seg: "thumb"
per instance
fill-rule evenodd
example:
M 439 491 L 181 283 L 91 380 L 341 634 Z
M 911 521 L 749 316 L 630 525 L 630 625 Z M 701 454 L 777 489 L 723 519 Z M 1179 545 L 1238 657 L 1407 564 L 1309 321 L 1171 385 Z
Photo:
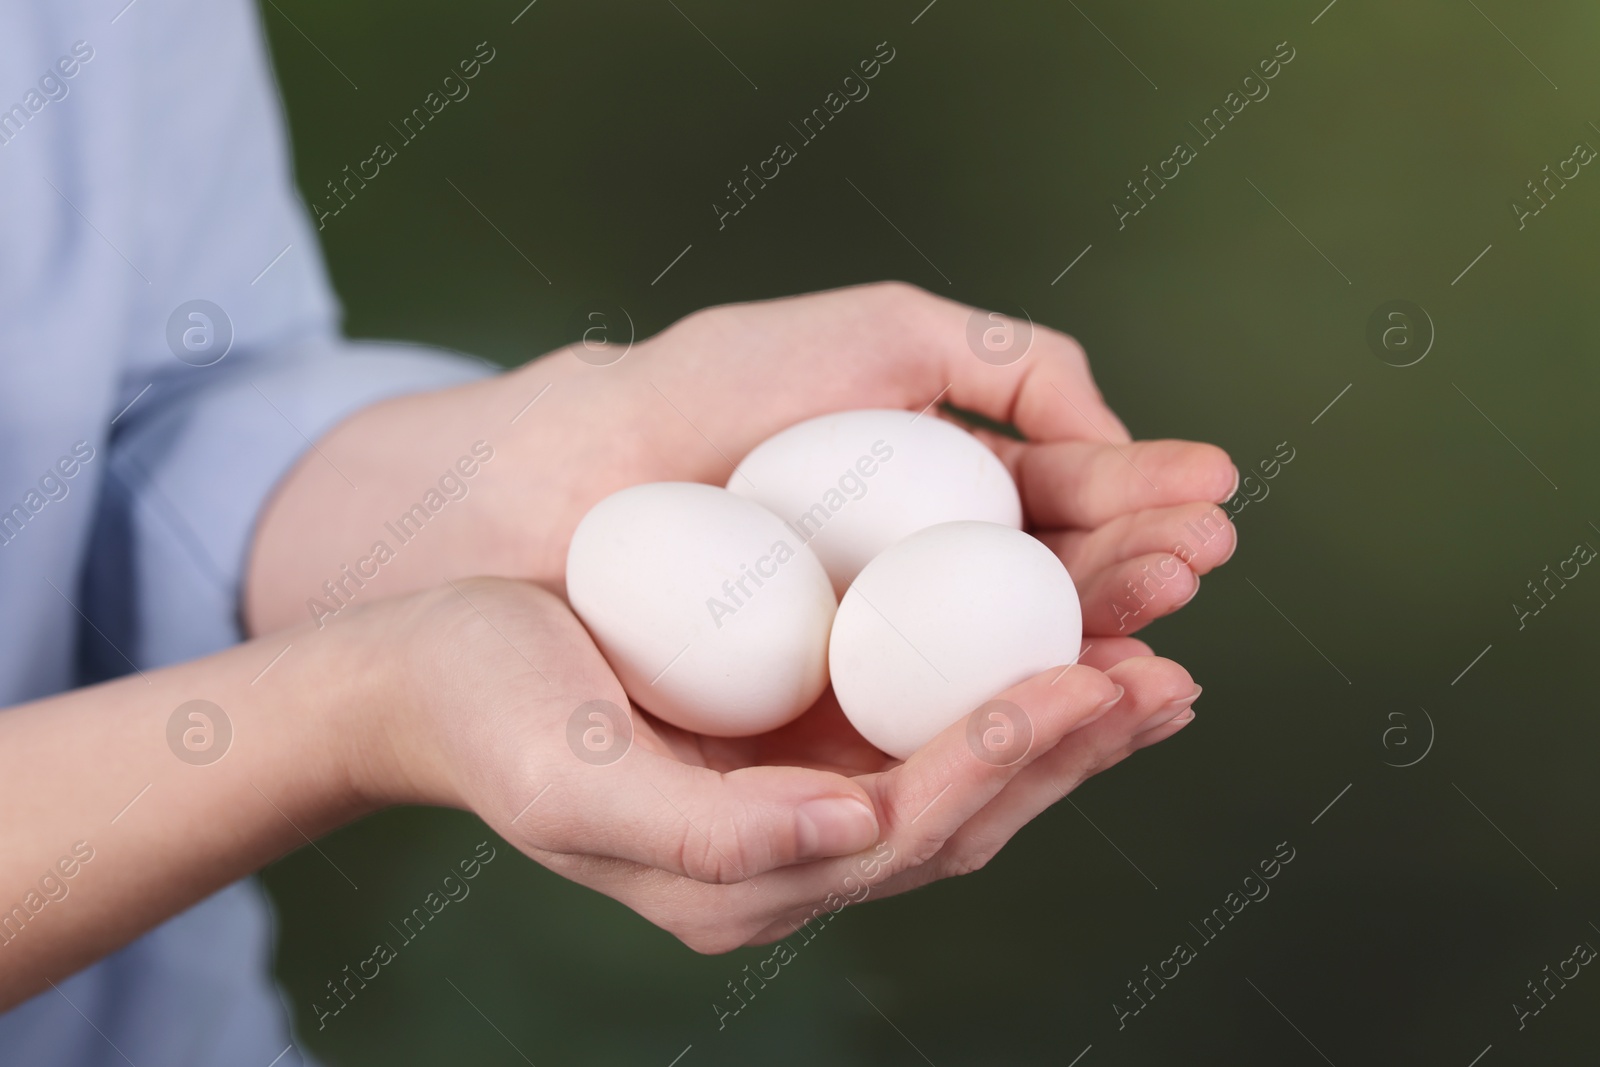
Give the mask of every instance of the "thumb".
M 936 376 L 927 382 L 953 405 L 1003 423 L 1013 423 L 1028 440 L 1036 442 L 1068 440 L 1119 443 L 1130 442 L 1130 432 L 1106 402 L 1093 377 L 1084 349 L 1072 337 L 1025 318 L 974 308 L 917 290 L 906 292 L 909 346 L 900 353 L 924 373 Z M 999 351 L 991 351 L 982 340 L 991 332 L 1005 340 Z
M 637 862 L 706 883 L 730 884 L 778 867 L 857 852 L 872 845 L 878 836 L 878 818 L 865 792 L 854 781 L 839 774 L 794 767 L 750 767 L 722 773 L 635 748 L 626 759 L 606 767 L 586 769 L 575 781 L 579 790 L 561 789 L 570 796 L 553 820 L 566 828 L 549 847 L 557 851 L 600 855 Z

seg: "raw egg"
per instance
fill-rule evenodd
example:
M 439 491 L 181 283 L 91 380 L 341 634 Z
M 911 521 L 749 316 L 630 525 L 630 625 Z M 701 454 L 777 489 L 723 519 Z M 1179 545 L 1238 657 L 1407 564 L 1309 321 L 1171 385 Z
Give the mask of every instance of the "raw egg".
M 762 442 L 741 461 L 726 486 L 730 491 L 759 503 L 785 521 L 796 536 L 817 554 L 840 596 L 867 562 L 903 537 L 937 523 L 961 520 L 984 521 L 1021 529 L 1022 510 L 1017 488 L 1000 459 L 972 434 L 930 413 L 870 409 L 828 414 L 795 425 Z
M 865 739 L 893 757 L 905 759 L 940 732 L 1012 686 L 1049 669 L 1074 662 L 1079 652 L 1082 622 L 1078 597 L 1070 575 L 1055 554 L 1033 537 L 1008 525 L 960 520 L 928 527 L 893 544 L 863 568 L 840 603 L 832 629 L 829 655 L 833 689 L 846 716 Z
M 781 726 L 809 708 L 826 688 L 828 638 L 837 603 L 829 579 L 817 557 L 782 520 L 754 502 L 713 486 L 689 483 L 657 483 L 629 487 L 598 502 L 579 523 L 570 543 L 566 569 L 567 597 L 633 701 L 670 723 L 712 736 L 751 736 Z

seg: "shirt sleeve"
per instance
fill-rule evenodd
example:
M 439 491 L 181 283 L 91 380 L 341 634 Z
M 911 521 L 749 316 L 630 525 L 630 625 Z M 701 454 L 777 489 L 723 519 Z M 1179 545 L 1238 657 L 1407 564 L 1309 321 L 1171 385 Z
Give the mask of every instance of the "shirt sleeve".
M 126 673 L 129 660 L 141 667 L 162 666 L 208 654 L 242 639 L 240 608 L 243 576 L 259 513 L 280 480 L 317 439 L 354 412 L 388 398 L 451 386 L 489 375 L 489 365 L 456 355 L 400 344 L 356 343 L 328 338 L 264 357 L 228 359 L 205 369 L 179 365 L 159 376 L 116 422 L 82 590 L 103 642 L 86 637 L 83 659 L 89 679 Z

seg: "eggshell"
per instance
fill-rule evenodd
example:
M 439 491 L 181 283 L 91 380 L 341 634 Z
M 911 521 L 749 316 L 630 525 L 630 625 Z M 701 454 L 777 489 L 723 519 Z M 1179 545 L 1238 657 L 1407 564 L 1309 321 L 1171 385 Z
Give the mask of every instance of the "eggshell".
M 792 426 L 754 448 L 737 467 L 727 484 L 730 491 L 758 502 L 784 520 L 817 553 L 840 596 L 866 563 L 896 541 L 927 526 L 958 520 L 987 521 L 1021 529 L 1022 511 L 1018 490 L 1003 463 L 977 437 L 931 413 L 870 409 L 824 415 Z
M 837 601 L 819 560 L 781 520 L 757 504 L 711 485 L 657 482 L 625 489 L 598 502 L 579 523 L 569 547 L 566 574 L 568 599 L 634 702 L 681 728 L 716 736 L 750 736 L 778 727 L 811 707 L 827 685 L 827 640 Z
M 934 736 L 1013 685 L 1042 672 L 1076 661 L 1081 641 L 1081 612 L 1077 594 L 1067 569 L 1047 547 L 1024 532 L 998 524 L 964 521 L 930 526 L 896 543 L 864 567 L 839 605 L 830 639 L 830 666 L 834 691 L 850 723 L 871 743 L 896 758 L 906 758 Z

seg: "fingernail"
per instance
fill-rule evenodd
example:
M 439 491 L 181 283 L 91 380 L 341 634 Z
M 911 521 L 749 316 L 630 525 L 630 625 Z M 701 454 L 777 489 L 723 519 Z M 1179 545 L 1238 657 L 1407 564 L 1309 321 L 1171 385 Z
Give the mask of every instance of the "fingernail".
M 1112 696 L 1095 710 L 1094 715 L 1097 717 L 1109 711 L 1119 703 L 1125 694 L 1125 688 L 1120 685 L 1116 685 Z
M 795 810 L 795 825 L 798 859 L 807 859 L 843 855 L 858 851 L 872 844 L 876 838 L 878 829 L 875 814 L 867 805 L 856 799 L 847 797 L 832 797 L 806 801 Z
M 1187 712 L 1201 694 L 1204 688 L 1197 685 L 1192 694 L 1170 702 L 1164 706 L 1141 725 L 1135 732 L 1141 733 L 1172 721 L 1181 714 Z
M 1228 553 L 1218 564 L 1218 566 L 1226 563 L 1233 558 L 1239 546 L 1239 536 L 1237 526 L 1232 526 L 1233 534 L 1233 541 Z
M 1196 717 L 1196 714 L 1191 708 L 1181 713 L 1172 720 L 1173 723 L 1181 726 L 1185 725 Z
M 1223 498 L 1223 502 L 1225 502 L 1233 497 L 1238 491 L 1242 481 L 1242 473 L 1235 464 L 1235 476 L 1232 487 Z
M 1192 601 L 1198 594 L 1200 590 L 1201 581 L 1197 574 L 1195 577 L 1195 588 L 1182 602 L 1177 605 L 1177 608 L 1182 608 Z

